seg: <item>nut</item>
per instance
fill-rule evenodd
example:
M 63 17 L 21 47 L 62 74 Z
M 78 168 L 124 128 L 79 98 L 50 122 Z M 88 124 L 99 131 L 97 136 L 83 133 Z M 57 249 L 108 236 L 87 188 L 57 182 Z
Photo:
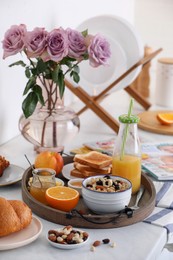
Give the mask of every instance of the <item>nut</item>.
M 83 238 L 85 241 L 88 237 L 88 233 L 87 232 L 83 232 Z
M 95 247 L 92 245 L 90 249 L 90 251 L 94 252 L 95 251 Z
M 73 239 L 74 235 L 74 233 L 69 233 L 71 234 L 68 234 L 66 239 L 67 241 L 67 243 Z
M 60 243 L 64 241 L 62 237 L 58 236 L 57 238 L 57 242 L 61 242 Z
M 112 242 L 110 246 L 113 248 L 116 247 L 116 243 L 114 242 Z
M 53 242 L 57 242 L 56 241 L 57 238 L 55 234 L 49 234 L 48 239 Z
M 96 247 L 99 246 L 101 243 L 101 241 L 97 240 L 92 244 L 95 248 Z

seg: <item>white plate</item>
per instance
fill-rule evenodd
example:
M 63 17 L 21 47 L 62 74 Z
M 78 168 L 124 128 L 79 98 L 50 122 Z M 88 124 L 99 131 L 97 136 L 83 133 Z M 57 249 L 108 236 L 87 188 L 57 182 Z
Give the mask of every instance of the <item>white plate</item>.
M 75 179 L 78 177 L 72 176 L 70 174 L 71 170 L 74 168 L 73 165 L 73 163 L 71 163 L 64 165 L 64 166 L 62 170 L 62 174 L 65 178 L 69 180 L 71 179 Z M 82 177 L 81 179 L 83 179 Z
M 46 236 L 48 242 L 53 246 L 57 248 L 62 249 L 68 250 L 75 249 L 79 248 L 83 246 L 88 242 L 89 238 L 89 237 L 83 242 L 82 243 L 74 244 L 68 244 L 70 245 L 66 244 L 62 244 L 53 242 L 48 239 L 48 236 Z M 73 228 L 77 231 L 84 232 L 84 231 L 79 229 Z M 57 231 L 63 230 L 61 229 L 54 229 Z
M 22 168 L 16 165 L 10 164 L 10 166 L 4 170 L 4 172 L 2 176 L 1 178 L 0 176 L 0 186 L 5 186 L 13 184 L 21 180 L 24 172 L 25 170 Z
M 137 32 L 130 23 L 120 17 L 107 15 L 100 15 L 86 20 L 77 27 L 77 30 L 82 31 L 88 29 L 89 34 L 93 34 L 94 35 L 98 33 L 102 35 L 109 41 L 111 48 L 112 55 L 109 61 L 110 66 L 101 66 L 97 68 L 94 68 L 90 66 L 88 61 L 80 63 L 80 80 L 79 85 L 85 89 L 90 95 L 97 95 L 120 76 L 129 68 L 142 58 L 144 54 L 144 47 L 139 36 Z M 140 71 L 142 67 L 138 67 L 113 88 L 110 92 L 117 90 L 122 89 L 129 85 L 136 78 Z
M 40 221 L 40 220 L 33 216 L 30 225 L 24 229 L 18 232 L 11 234 L 7 236 L 3 237 L 0 238 L 0 250 L 7 250 L 16 248 L 21 247 L 30 243 L 37 239 L 40 234 L 42 230 L 42 224 Z

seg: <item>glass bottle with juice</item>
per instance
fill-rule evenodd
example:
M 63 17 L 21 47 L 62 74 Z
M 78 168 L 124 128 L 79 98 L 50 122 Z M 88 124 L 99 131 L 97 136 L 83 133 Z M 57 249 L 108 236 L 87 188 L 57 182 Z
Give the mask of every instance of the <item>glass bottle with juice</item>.
M 37 168 L 32 171 L 33 177 L 30 187 L 30 193 L 35 199 L 44 204 L 47 204 L 46 197 L 45 199 L 45 194 L 46 190 L 50 187 L 56 186 L 56 182 L 55 177 L 56 173 L 53 169 L 45 168 Z
M 141 181 L 141 151 L 138 133 L 137 123 L 139 122 L 139 117 L 138 117 L 134 115 L 121 115 L 119 118 L 120 125 L 118 135 L 116 140 L 115 143 L 113 154 L 112 169 L 112 175 L 115 175 L 120 176 L 126 178 L 131 181 L 132 185 L 132 194 L 135 194 L 140 189 Z

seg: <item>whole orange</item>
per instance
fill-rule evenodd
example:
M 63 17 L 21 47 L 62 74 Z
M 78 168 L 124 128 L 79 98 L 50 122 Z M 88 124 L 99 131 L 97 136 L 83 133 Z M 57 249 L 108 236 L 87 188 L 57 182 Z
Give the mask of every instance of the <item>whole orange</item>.
M 34 164 L 35 168 L 50 168 L 55 170 L 56 172 L 56 176 L 61 172 L 64 165 L 63 159 L 61 155 L 58 153 L 50 151 L 43 151 L 36 156 Z

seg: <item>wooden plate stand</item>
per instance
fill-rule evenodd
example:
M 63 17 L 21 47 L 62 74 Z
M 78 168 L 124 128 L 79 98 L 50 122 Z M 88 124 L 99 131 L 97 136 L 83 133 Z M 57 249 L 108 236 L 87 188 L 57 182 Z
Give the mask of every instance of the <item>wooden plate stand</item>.
M 118 132 L 119 128 L 119 123 L 102 107 L 99 103 L 100 100 L 103 99 L 108 92 L 110 90 L 129 74 L 139 66 L 143 66 L 152 60 L 156 55 L 162 51 L 162 49 L 161 48 L 156 51 L 143 58 L 131 67 L 117 79 L 111 84 L 107 87 L 97 96 L 93 97 L 88 94 L 82 87 L 76 87 L 71 83 L 67 80 L 65 80 L 65 83 L 68 89 L 80 99 L 85 105 L 86 106 L 77 113 L 79 115 L 84 112 L 87 108 L 89 108 L 98 116 L 110 127 L 116 132 Z M 146 109 L 148 109 L 151 105 L 148 101 L 131 86 L 127 86 L 124 90 L 128 93 L 139 103 Z
M 142 221 L 151 214 L 155 206 L 155 197 L 156 195 L 154 186 L 150 179 L 144 174 L 142 174 L 142 184 L 145 188 L 145 191 L 141 199 L 139 204 L 140 208 L 132 213 L 134 214 L 129 217 L 129 213 L 133 210 L 126 211 L 126 209 L 122 212 L 113 214 L 97 215 L 89 210 L 85 205 L 81 197 L 80 200 L 75 210 L 69 213 L 61 211 L 55 209 L 45 205 L 39 202 L 32 197 L 28 190 L 28 181 L 32 174 L 32 169 L 30 166 L 25 172 L 22 179 L 22 196 L 24 201 L 32 210 L 35 214 L 47 220 L 58 224 L 67 225 L 72 225 L 76 227 L 91 228 L 98 228 L 102 229 L 109 228 L 115 228 L 130 225 Z M 64 157 L 64 164 L 70 163 L 73 161 L 73 157 Z M 133 195 L 129 204 L 128 207 L 132 206 L 134 203 L 137 196 Z

